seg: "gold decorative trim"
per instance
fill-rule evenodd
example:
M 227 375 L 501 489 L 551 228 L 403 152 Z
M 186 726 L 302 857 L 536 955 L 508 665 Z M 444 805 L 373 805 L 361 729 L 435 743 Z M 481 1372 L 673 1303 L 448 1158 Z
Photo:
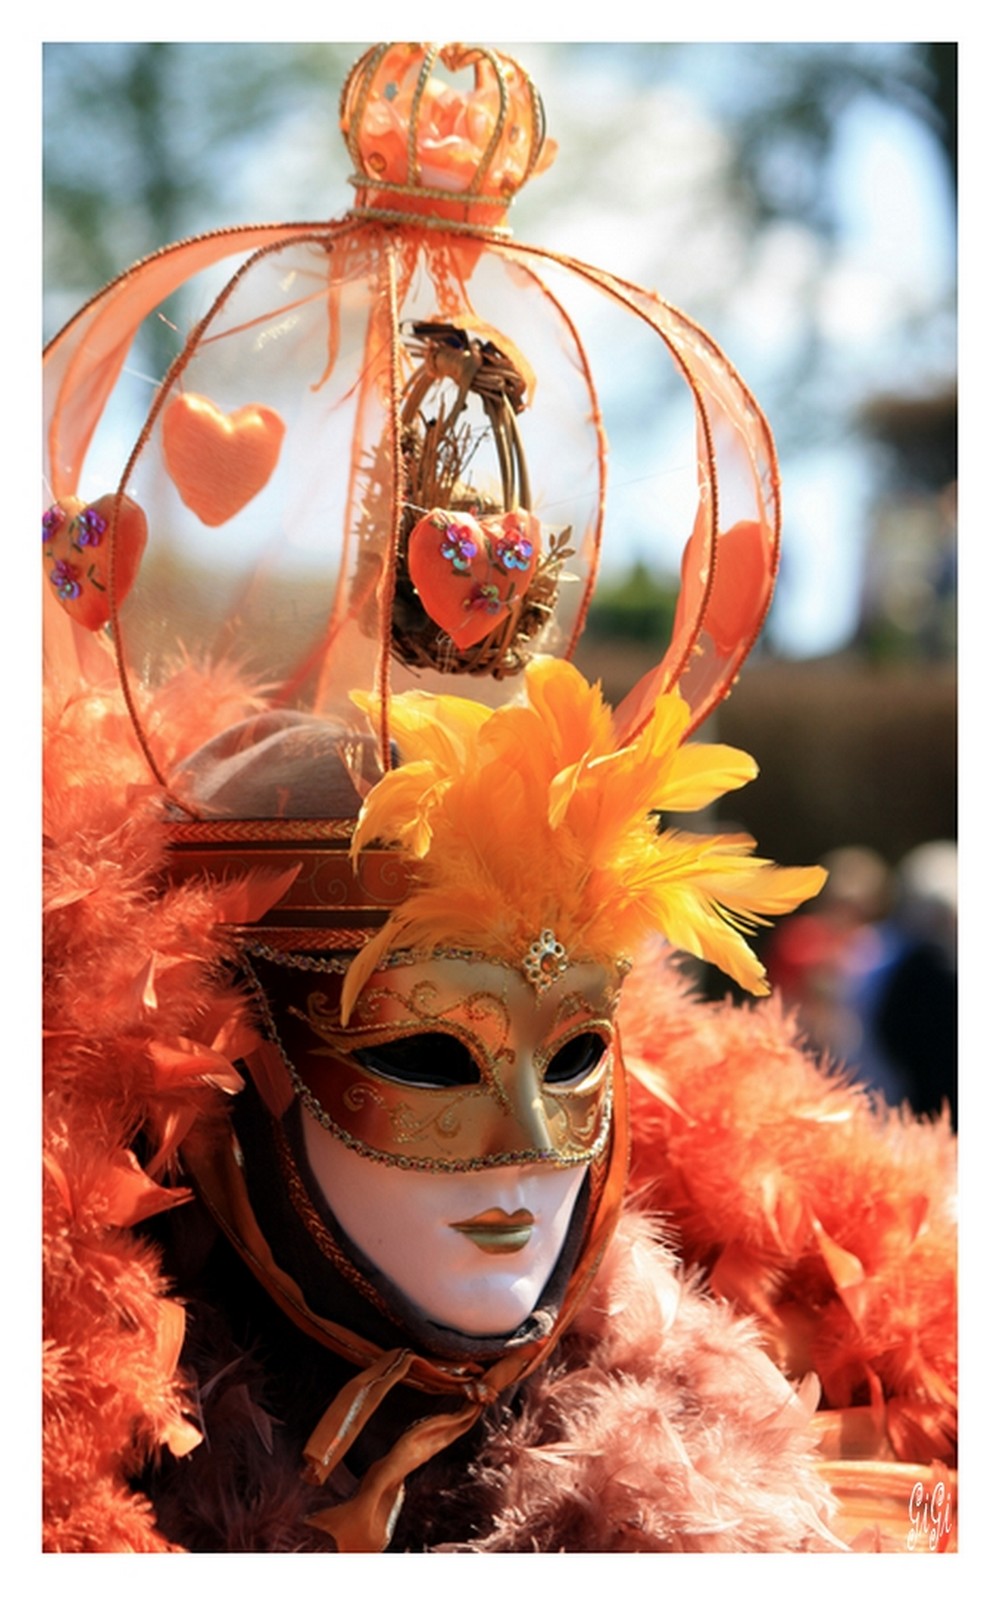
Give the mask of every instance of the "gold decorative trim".
M 168 827 L 172 848 L 183 849 L 190 845 L 215 846 L 219 844 L 235 842 L 261 844 L 277 844 L 291 842 L 349 841 L 357 823 L 356 817 L 308 819 L 290 818 L 246 819 L 227 818 L 171 820 Z
M 285 963 L 293 968 L 307 968 L 298 962 L 308 955 L 322 954 L 336 956 L 354 952 L 365 946 L 383 922 L 373 917 L 363 922 L 359 915 L 358 924 L 348 927 L 287 925 L 277 926 L 261 924 L 240 928 L 255 940 L 245 945 L 260 957 L 271 959 L 275 963 Z M 351 961 L 345 957 L 341 966 L 331 960 L 324 962 L 323 968 L 334 973 L 346 973 Z M 257 948 L 256 939 L 260 939 L 263 948 Z
M 403 902 L 411 890 L 411 873 L 404 855 L 389 851 L 367 849 L 354 866 L 346 846 L 245 839 L 238 837 L 231 843 L 205 837 L 173 845 L 168 865 L 168 878 L 175 883 L 203 877 L 212 880 L 232 879 L 258 872 L 281 873 L 298 869 L 294 880 L 268 912 L 269 923 L 287 926 L 289 915 L 323 916 L 327 923 L 339 913 L 382 912 Z
M 478 224 L 462 220 L 455 220 L 375 206 L 355 205 L 346 216 L 359 221 L 385 223 L 403 226 L 419 226 L 421 230 L 440 231 L 506 241 L 512 239 L 512 229 L 500 225 Z M 489 201 L 488 197 L 472 197 L 468 203 L 478 205 Z M 450 204 L 461 203 L 463 198 L 455 195 L 449 195 Z M 387 186 L 369 184 L 369 188 L 384 188 Z

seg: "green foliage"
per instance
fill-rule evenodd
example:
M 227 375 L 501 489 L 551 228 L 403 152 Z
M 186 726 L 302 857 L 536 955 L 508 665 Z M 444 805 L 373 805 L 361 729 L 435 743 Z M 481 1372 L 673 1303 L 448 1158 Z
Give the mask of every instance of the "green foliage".
M 136 260 L 169 241 L 232 224 L 330 216 L 346 207 L 349 163 L 338 132 L 338 98 L 341 81 L 362 47 L 351 45 L 192 44 L 174 43 L 55 43 L 44 46 L 44 79 L 45 279 L 54 296 L 46 315 L 51 335 L 85 298 Z M 312 119 L 329 152 L 330 189 L 317 196 L 314 178 L 305 196 L 298 192 L 297 152 L 302 149 L 301 122 Z M 253 197 L 254 179 L 274 169 L 278 125 L 292 124 L 291 145 L 269 188 L 267 213 Z
M 593 638 L 623 640 L 633 643 L 662 643 L 669 639 L 678 593 L 677 583 L 656 575 L 640 560 L 623 576 L 599 585 L 590 608 L 587 627 Z

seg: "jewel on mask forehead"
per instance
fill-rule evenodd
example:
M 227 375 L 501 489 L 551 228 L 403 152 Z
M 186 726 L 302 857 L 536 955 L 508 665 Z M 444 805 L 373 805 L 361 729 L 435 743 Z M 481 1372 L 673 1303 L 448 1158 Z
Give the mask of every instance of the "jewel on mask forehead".
M 522 969 L 526 978 L 534 987 L 538 993 L 544 992 L 568 969 L 569 963 L 564 945 L 558 941 L 551 929 L 543 929 L 538 938 L 530 946 L 522 962 Z

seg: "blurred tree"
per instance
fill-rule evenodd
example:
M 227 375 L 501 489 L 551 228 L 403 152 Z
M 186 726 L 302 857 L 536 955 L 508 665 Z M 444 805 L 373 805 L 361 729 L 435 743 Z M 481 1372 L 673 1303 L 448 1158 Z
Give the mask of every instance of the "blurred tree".
M 665 581 L 661 576 L 653 574 L 644 562 L 638 560 L 624 576 L 607 581 L 599 587 L 588 613 L 587 627 L 592 639 L 602 640 L 615 639 L 636 643 L 662 644 L 669 635 L 677 599 L 677 587 Z
M 956 94 L 957 52 L 955 44 L 883 45 L 868 43 L 757 46 L 757 67 L 743 84 L 744 105 L 735 104 L 730 116 L 739 137 L 734 146 L 736 172 L 759 219 L 788 217 L 807 222 L 819 233 L 832 234 L 838 226 L 824 175 L 846 107 L 859 98 L 873 97 L 901 109 L 923 124 L 940 144 L 956 187 Z
M 258 159 L 276 122 L 294 109 L 311 115 L 345 174 L 348 165 L 336 131 L 336 98 L 342 77 L 361 49 L 353 45 L 132 43 L 58 43 L 44 47 L 45 280 L 51 294 L 47 334 L 51 335 L 80 302 L 131 262 L 170 240 L 232 223 L 296 216 L 276 183 L 272 214 L 240 211 L 247 189 L 245 173 Z M 344 202 L 332 184 L 326 214 L 339 210 Z M 323 216 L 314 199 L 308 217 Z

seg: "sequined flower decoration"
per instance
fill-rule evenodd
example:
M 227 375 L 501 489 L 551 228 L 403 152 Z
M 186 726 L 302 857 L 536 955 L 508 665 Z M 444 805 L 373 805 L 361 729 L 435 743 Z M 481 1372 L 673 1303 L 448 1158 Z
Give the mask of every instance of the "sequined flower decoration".
M 99 546 L 107 528 L 107 521 L 94 507 L 88 506 L 78 517 L 76 521 L 76 538 L 80 546 Z
M 80 596 L 81 589 L 76 568 L 66 560 L 60 559 L 54 565 L 49 577 L 58 595 L 65 600 L 74 600 Z
M 476 543 L 462 526 L 450 523 L 445 529 L 445 538 L 441 544 L 440 550 L 443 557 L 449 562 L 456 573 L 465 574 L 470 571 L 471 563 L 477 552 Z
M 494 545 L 495 560 L 505 569 L 525 571 L 529 568 L 534 550 L 533 544 L 515 524 L 513 530 L 506 532 L 495 540 Z
M 471 610 L 493 614 L 500 612 L 501 602 L 498 586 L 491 583 L 481 583 L 474 588 L 472 594 L 465 600 L 465 607 Z
M 42 515 L 42 538 L 44 543 L 51 541 L 65 520 L 65 512 L 58 504 L 54 504 Z
M 522 965 L 535 944 L 555 932 L 570 962 L 593 961 L 617 966 L 653 934 L 720 967 L 751 993 L 768 993 L 763 966 L 744 939 L 753 929 L 818 892 L 826 877 L 820 867 L 785 869 L 753 855 L 754 841 L 745 835 L 702 835 L 660 827 L 660 815 L 697 811 L 754 778 L 758 770 L 749 755 L 728 746 L 686 741 L 691 712 L 677 691 L 662 694 L 636 738 L 619 747 L 612 710 L 570 662 L 538 658 L 524 671 L 526 702 L 492 710 L 466 699 L 410 691 L 391 701 L 388 723 L 403 760 L 366 797 L 353 841 L 353 854 L 376 840 L 409 856 L 413 890 L 356 959 L 346 979 L 342 1003 L 346 1018 L 360 989 L 385 953 L 408 946 L 459 944 Z M 378 718 L 377 699 L 354 693 L 354 701 Z

